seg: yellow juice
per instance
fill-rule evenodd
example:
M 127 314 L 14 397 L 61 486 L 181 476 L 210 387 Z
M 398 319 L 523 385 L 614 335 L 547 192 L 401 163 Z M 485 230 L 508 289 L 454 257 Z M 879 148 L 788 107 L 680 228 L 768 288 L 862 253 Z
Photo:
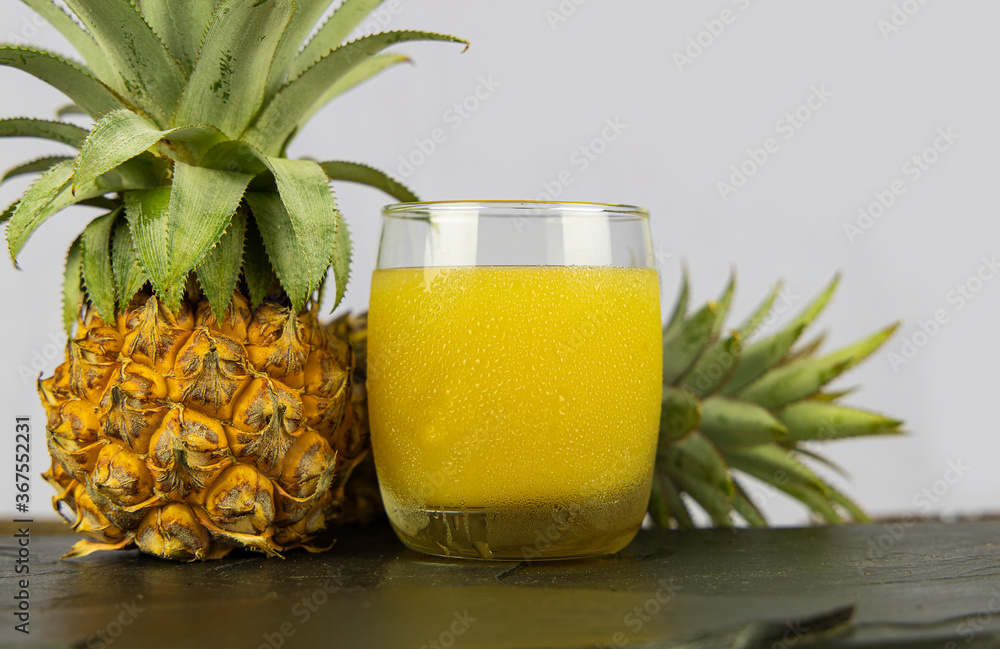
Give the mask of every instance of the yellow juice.
M 372 282 L 369 324 L 369 406 L 374 450 L 382 490 L 393 524 L 409 537 L 419 536 L 429 512 L 477 512 L 493 520 L 493 547 L 504 537 L 507 545 L 523 545 L 537 530 L 518 531 L 512 527 L 555 528 L 562 542 L 579 537 L 578 525 L 620 536 L 616 519 L 628 519 L 626 544 L 637 528 L 648 499 L 660 413 L 662 362 L 658 279 L 655 270 L 613 267 L 558 266 L 389 269 L 375 271 Z

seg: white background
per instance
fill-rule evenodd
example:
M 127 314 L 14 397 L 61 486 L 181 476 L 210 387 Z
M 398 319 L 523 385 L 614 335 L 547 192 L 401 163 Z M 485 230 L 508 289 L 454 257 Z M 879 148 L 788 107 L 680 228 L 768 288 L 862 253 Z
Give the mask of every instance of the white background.
M 840 291 L 818 328 L 830 331 L 829 345 L 845 344 L 901 317 L 906 323 L 890 345 L 840 384 L 864 388 L 849 401 L 906 419 L 907 437 L 829 443 L 823 449 L 852 474 L 844 487 L 874 514 L 922 513 L 931 502 L 919 494 L 932 489 L 933 512 L 947 515 L 997 510 L 1000 487 L 996 365 L 1000 348 L 1000 279 L 971 286 L 981 290 L 961 307 L 948 293 L 977 275 L 982 257 L 1000 253 L 996 195 L 1000 138 L 1000 52 L 996 37 L 1000 3 L 985 0 L 906 2 L 913 13 L 897 31 L 883 32 L 878 22 L 892 19 L 894 0 L 657 2 L 646 0 L 509 0 L 494 2 L 398 0 L 379 16 L 385 27 L 433 29 L 469 38 L 472 48 L 437 43 L 407 46 L 418 65 L 394 69 L 322 111 L 296 141 L 292 154 L 365 161 L 399 174 L 425 199 L 535 198 L 547 191 L 561 199 L 632 203 L 650 207 L 660 256 L 665 311 L 676 295 L 681 260 L 687 260 L 698 302 L 716 296 L 732 267 L 740 273 L 735 315 L 743 316 L 780 276 L 785 279 L 798 309 L 839 270 L 845 274 Z M 39 231 L 20 258 L 22 272 L 0 263 L 2 365 L 0 369 L 0 424 L 11 432 L 15 414 L 34 417 L 34 473 L 44 470 L 43 417 L 32 383 L 36 360 L 50 373 L 62 346 L 59 306 L 63 253 L 92 212 L 79 208 L 50 221 Z M 357 309 L 365 306 L 377 242 L 378 208 L 388 200 L 373 190 L 342 185 L 335 188 L 354 234 L 356 263 L 346 305 Z M 51 116 L 64 99 L 24 73 L 0 68 L 0 115 Z M 0 0 L 0 41 L 19 40 L 69 53 L 55 29 L 30 22 L 31 12 L 13 0 Z M 716 185 L 768 138 L 775 138 L 779 149 L 738 191 L 722 199 Z M 897 179 L 907 191 L 851 242 L 843 227 Z M 915 183 L 902 166 L 933 143 L 940 127 L 961 136 Z M 950 319 L 907 363 L 893 367 L 889 357 L 941 308 Z M 0 142 L 0 167 L 59 150 L 58 144 L 9 138 Z M 815 86 L 833 95 L 787 140 L 777 121 L 806 101 Z M 703 51 L 680 71 L 676 58 L 726 8 L 734 17 Z M 608 119 L 626 126 L 584 170 L 578 151 L 600 136 Z M 775 496 L 764 505 L 778 523 L 806 523 L 804 510 Z M 421 161 L 418 143 L 439 127 L 447 137 Z M 49 486 L 36 480 L 33 512 L 48 515 Z M 0 516 L 11 512 L 12 469 L 4 468 Z M 20 178 L 0 187 L 3 206 L 15 199 L 28 183 Z M 969 467 L 954 486 L 943 483 L 950 462 Z M 12 432 L 0 448 L 0 464 L 12 465 Z M 454 104 L 467 104 L 467 117 L 455 119 Z M 410 170 L 400 166 L 401 156 L 422 162 Z M 556 188 L 559 177 L 574 182 Z

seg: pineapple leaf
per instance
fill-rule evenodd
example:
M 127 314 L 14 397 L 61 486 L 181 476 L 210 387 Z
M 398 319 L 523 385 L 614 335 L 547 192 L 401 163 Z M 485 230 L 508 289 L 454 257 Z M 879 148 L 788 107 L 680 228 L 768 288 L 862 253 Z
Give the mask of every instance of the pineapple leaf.
M 268 172 L 269 168 L 267 158 L 252 146 L 240 141 L 224 141 L 210 148 L 200 159 L 199 165 L 216 169 L 223 169 L 255 176 Z
M 383 0 L 345 0 L 309 41 L 295 59 L 289 69 L 291 78 L 297 77 L 331 51 L 341 46 L 351 33 Z
M 287 80 L 291 64 L 304 45 L 306 40 L 330 5 L 332 0 L 296 0 L 294 10 L 277 48 L 268 76 L 266 98 L 270 99 Z
M 809 441 L 816 440 L 822 441 L 869 435 L 899 434 L 903 422 L 874 413 L 842 406 L 827 402 L 807 400 L 786 407 L 778 413 L 778 417 L 788 430 L 787 442 Z
M 63 292 L 63 325 L 67 336 L 71 336 L 73 326 L 79 316 L 83 294 L 81 290 L 82 262 L 82 234 L 74 240 L 68 251 L 65 264 Z
M 243 210 L 237 210 L 233 216 L 229 226 L 215 247 L 211 249 L 198 267 L 196 272 L 199 283 L 211 307 L 217 321 L 222 322 L 231 300 L 239 277 L 244 250 L 244 244 L 247 218 Z
M 82 233 L 83 278 L 89 301 L 93 305 L 104 322 L 114 322 L 116 300 L 115 285 L 112 272 L 109 247 L 113 224 L 121 211 L 116 210 L 91 221 Z
M 75 148 L 80 148 L 88 134 L 87 130 L 70 123 L 28 118 L 11 118 L 0 120 L 0 137 L 29 137 L 42 138 L 62 143 Z
M 125 220 L 119 220 L 115 227 L 112 237 L 112 265 L 115 287 L 120 307 L 124 309 L 128 303 L 149 280 L 148 275 L 139 261 L 128 224 Z
M 28 47 L 5 46 L 0 46 L 0 64 L 20 69 L 47 83 L 64 94 L 95 118 L 106 112 L 124 107 L 123 103 L 100 81 L 78 65 L 54 54 Z
M 767 527 L 767 522 L 763 514 L 748 495 L 739 481 L 734 479 L 734 483 L 735 491 L 732 503 L 733 509 L 752 527 Z
M 260 193 L 248 192 L 246 199 L 255 219 L 266 253 L 265 258 L 270 260 L 273 269 L 286 293 L 297 311 L 301 309 L 310 293 L 312 285 L 309 273 L 301 262 L 303 254 L 294 223 L 277 193 Z M 247 274 L 248 283 L 253 290 L 250 274 Z M 248 249 L 248 258 L 253 258 Z
M 704 397 L 715 392 L 731 377 L 737 366 L 741 348 L 740 333 L 733 331 L 729 337 L 714 342 L 696 362 L 690 372 L 685 375 L 682 381 L 683 386 L 699 396 Z
M 170 129 L 163 132 L 163 138 L 159 144 L 159 151 L 172 159 L 190 164 L 201 159 L 215 147 L 221 144 L 231 142 L 223 133 L 210 124 L 198 124 Z M 242 172 L 238 170 L 227 168 L 222 170 Z
M 242 198 L 250 176 L 188 165 L 176 162 L 173 186 L 144 191 L 128 192 L 125 196 L 126 214 L 139 258 L 155 289 L 174 313 L 178 309 L 189 272 L 197 266 L 226 229 Z
M 208 125 L 198 125 L 162 130 L 143 116 L 129 110 L 118 110 L 107 114 L 98 121 L 84 142 L 76 163 L 74 185 L 80 186 L 115 168 L 148 150 L 162 139 L 170 138 L 171 142 L 182 142 L 195 152 L 205 151 L 226 138 L 216 129 Z
M 782 446 L 792 451 L 798 456 L 807 458 L 829 469 L 844 478 L 849 478 L 848 472 L 840 465 L 820 454 L 809 449 L 801 447 L 798 443 L 782 440 Z
M 681 378 L 697 359 L 710 341 L 710 335 L 716 319 L 718 306 L 714 303 L 710 302 L 680 325 L 668 327 L 663 337 L 663 383 L 672 383 Z
M 667 475 L 659 474 L 654 474 L 652 482 L 652 488 L 649 508 L 649 512 L 656 524 L 662 527 L 669 527 L 671 517 L 679 528 L 693 528 L 694 524 L 688 510 L 675 485 Z
M 786 355 L 778 365 L 779 367 L 804 358 L 813 356 L 819 349 L 825 341 L 825 334 L 820 334 L 806 343 L 797 346 Z
M 65 0 L 69 7 L 81 21 L 108 59 L 113 75 L 106 80 L 161 126 L 167 125 L 184 87 L 185 79 L 183 68 L 170 53 L 142 16 L 134 0 L 122 0 L 95 2 L 91 0 Z
M 161 284 L 169 290 L 176 286 L 181 286 L 190 272 L 199 264 L 211 248 L 217 244 L 240 204 L 251 176 L 189 165 L 175 161 L 174 170 L 174 181 L 171 186 L 167 231 L 169 271 Z M 237 256 L 233 263 L 238 273 L 239 262 Z
M 75 104 L 66 104 L 57 109 L 56 114 L 57 118 L 62 118 L 68 115 L 88 115 L 88 113 L 81 107 Z
M 404 55 L 393 53 L 375 56 L 354 67 L 343 78 L 331 85 L 315 103 L 308 113 L 300 119 L 300 126 L 310 120 L 313 115 L 337 97 L 359 85 L 390 67 L 404 63 L 412 63 L 412 59 Z
M 455 37 L 428 32 L 412 31 L 394 31 L 364 37 L 335 49 L 285 85 L 263 109 L 260 115 L 242 139 L 269 155 L 278 152 L 325 93 L 328 88 L 349 73 L 351 69 L 390 46 L 401 42 L 423 40 L 468 43 Z
M 277 278 L 269 260 L 259 231 L 254 219 L 248 219 L 245 248 L 243 262 L 243 274 L 250 294 L 251 308 L 256 308 L 263 300 Z
M 175 297 L 179 306 L 180 292 L 164 283 L 170 271 L 170 261 L 168 255 L 168 218 L 171 192 L 170 187 L 159 187 L 143 191 L 132 191 L 124 195 L 125 214 L 131 232 L 136 253 L 143 268 L 149 276 L 154 289 L 165 299 L 169 308 L 174 311 L 175 307 L 170 298 Z
M 827 494 L 826 485 L 809 469 L 776 444 L 765 444 L 747 448 L 722 448 L 723 455 L 730 465 L 766 483 L 774 486 L 802 502 L 829 523 L 837 523 L 843 521 L 830 504 Z
M 73 188 L 71 179 L 73 166 L 71 162 L 58 163 L 40 176 L 24 195 L 20 204 L 12 217 L 7 231 L 8 245 L 12 256 L 15 260 L 28 239 L 41 224 L 60 211 L 73 204 L 108 206 L 108 201 L 100 199 L 106 193 L 145 189 L 157 186 L 162 169 L 157 161 L 137 160 L 112 171 L 81 187 Z M 71 178 L 66 178 L 67 172 Z
M 12 259 L 16 261 L 17 256 L 23 246 L 24 241 L 46 216 L 45 209 L 69 182 L 72 175 L 73 161 L 65 161 L 55 165 L 36 179 L 22 197 L 8 225 L 7 232 L 8 245 Z
M 280 38 L 292 14 L 294 3 L 281 0 L 223 0 L 216 9 L 209 25 L 195 66 L 173 118 L 174 126 L 210 122 L 233 139 L 243 132 L 260 108 L 265 96 L 268 74 Z
M 335 300 L 330 312 L 337 308 L 345 295 L 347 285 L 349 281 L 352 256 L 352 247 L 349 230 L 346 222 L 339 210 L 337 210 L 335 218 L 336 231 L 332 256 L 332 269 L 334 276 L 336 291 Z M 319 294 L 322 298 L 322 288 Z
M 658 461 L 682 490 L 688 493 L 707 513 L 717 526 L 731 526 L 730 503 L 734 493 L 734 486 L 725 461 L 713 445 L 702 435 L 695 433 L 680 442 L 658 451 Z
M 658 476 L 653 476 L 651 492 L 647 510 L 655 525 L 666 528 L 670 527 L 670 508 L 667 503 L 661 487 L 660 486 Z
M 670 509 L 671 516 L 675 521 L 679 528 L 693 528 L 694 524 L 687 505 L 681 496 L 675 484 L 669 477 L 661 475 L 658 481 L 660 485 L 663 496 Z
M 319 163 L 329 179 L 333 181 L 344 181 L 364 184 L 381 190 L 401 202 L 416 202 L 420 199 L 408 188 L 387 174 L 377 169 L 363 164 L 344 161 L 328 161 Z
M 725 394 L 736 394 L 764 375 L 782 361 L 803 332 L 825 308 L 837 287 L 840 278 L 838 274 L 818 297 L 813 300 L 798 316 L 781 331 L 765 339 L 749 345 L 744 349 L 740 363 L 731 379 L 721 391 Z
M 111 71 L 108 61 L 104 53 L 89 34 L 68 14 L 52 0 L 21 0 L 28 6 L 36 12 L 63 35 L 83 58 L 89 68 L 100 78 L 109 78 Z
M 256 220 L 274 270 L 287 290 L 286 278 L 295 285 L 294 292 L 301 299 L 291 298 L 298 310 L 325 277 L 332 262 L 337 287 L 336 304 L 343 297 L 349 276 L 350 242 L 346 226 L 342 222 L 326 172 L 320 164 L 310 160 L 296 160 L 264 156 L 254 147 L 242 142 L 225 142 L 209 150 L 201 162 L 210 167 L 239 168 L 256 175 L 270 169 L 284 208 L 276 211 L 269 200 L 257 200 L 265 212 Z M 289 254 L 297 249 L 295 264 L 305 264 L 306 284 L 299 286 L 301 272 L 291 267 L 294 260 L 278 257 Z M 278 232 L 282 224 L 291 224 L 291 231 Z M 255 194 L 268 195 L 274 191 L 251 191 Z
M 757 330 L 770 313 L 778 296 L 783 288 L 783 284 L 780 280 L 771 292 L 745 321 L 741 326 L 739 330 L 741 336 L 744 341 L 748 341 Z
M 100 208 L 108 210 L 114 209 L 120 206 L 118 202 L 102 197 L 97 197 L 90 199 L 82 200 L 77 204 Z M 20 203 L 20 198 L 8 206 L 0 215 L 0 225 L 10 220 Z
M 851 519 L 857 522 L 870 522 L 868 515 L 851 499 L 838 490 L 827 483 L 824 483 L 825 489 L 825 494 L 828 499 L 841 507 L 850 515 Z
M 722 294 L 717 302 L 716 318 L 711 330 L 710 339 L 713 340 L 721 334 L 725 323 L 725 320 L 728 315 L 735 289 L 735 281 L 736 283 L 735 273 L 731 271 L 729 280 Z
M 10 220 L 17 208 L 20 202 L 20 198 L 9 205 L 0 215 L 0 224 L 5 223 Z
M 216 0 L 186 0 L 181 7 L 176 0 L 141 0 L 141 12 L 150 26 L 181 65 L 188 76 L 193 70 L 206 29 L 216 5 Z
M 682 326 L 687 316 L 688 305 L 690 296 L 690 283 L 686 265 L 682 267 L 682 284 L 681 291 L 676 302 L 671 316 L 667 324 L 664 328 L 664 338 L 675 329 Z
M 832 298 L 840 283 L 841 276 L 838 272 L 823 290 L 799 315 L 790 325 L 800 324 L 808 326 L 820 315 Z
M 275 157 L 267 159 L 275 178 L 279 194 L 292 224 L 294 236 L 298 243 L 299 254 L 294 263 L 304 265 L 308 279 L 307 295 L 313 291 L 325 275 L 335 253 L 344 253 L 338 250 L 337 204 L 325 173 L 317 162 L 306 160 L 296 160 Z M 280 278 L 282 275 L 278 261 L 268 243 L 268 235 L 263 224 L 258 222 L 273 264 Z M 342 294 L 341 282 L 346 288 L 347 275 L 337 278 L 338 295 Z
M 81 200 L 74 204 L 86 206 L 94 207 L 106 210 L 112 210 L 122 206 L 121 199 L 116 199 L 108 198 L 102 195 L 92 198 Z M 115 191 L 113 190 L 105 190 L 108 191 Z
M 721 452 L 730 465 L 769 484 L 778 485 L 785 483 L 792 483 L 822 488 L 822 483 L 816 475 L 784 449 L 777 444 L 768 443 L 749 447 L 722 447 Z
M 833 508 L 829 492 L 825 488 L 791 483 L 778 487 L 808 507 L 828 524 L 835 524 L 842 523 L 845 519 Z
M 692 393 L 684 389 L 664 384 L 662 398 L 659 431 L 659 448 L 663 448 L 686 437 L 699 427 L 702 415 L 700 402 Z
M 808 397 L 818 392 L 825 385 L 872 354 L 888 340 L 898 327 L 897 323 L 847 347 L 821 358 L 805 358 L 775 369 L 752 384 L 741 393 L 741 398 L 758 404 L 766 408 L 774 409 Z
M 63 156 L 43 156 L 18 165 L 6 171 L 0 179 L 0 184 L 15 176 L 47 171 L 56 164 L 66 161 L 72 161 L 74 158 Z
M 161 139 L 163 132 L 154 124 L 142 116 L 130 110 L 124 109 L 110 112 L 98 120 L 83 144 L 75 165 L 74 182 L 75 186 L 80 186 L 95 179 L 102 174 L 137 156 L 148 149 Z
M 741 356 L 740 361 L 733 375 L 721 391 L 724 395 L 736 395 L 778 365 L 787 355 L 789 351 L 804 330 L 806 325 L 796 323 L 765 339 L 751 344 L 745 347 Z
M 751 403 L 716 396 L 705 400 L 702 404 L 701 432 L 719 447 L 732 447 L 755 446 L 781 440 L 786 437 L 788 432 L 785 426 L 766 410 Z

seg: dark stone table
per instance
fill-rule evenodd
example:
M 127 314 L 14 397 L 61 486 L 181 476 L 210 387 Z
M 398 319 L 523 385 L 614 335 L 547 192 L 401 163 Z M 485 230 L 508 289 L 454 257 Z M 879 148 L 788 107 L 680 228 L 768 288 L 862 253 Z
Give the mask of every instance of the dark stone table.
M 323 554 L 291 553 L 283 560 L 245 554 L 211 563 L 175 564 L 127 552 L 107 553 L 70 561 L 57 560 L 75 540 L 61 526 L 33 524 L 30 543 L 30 636 L 16 632 L 17 547 L 11 526 L 0 527 L 3 584 L 1 644 L 46 647 L 266 647 L 439 648 L 525 647 L 538 648 L 651 647 L 722 648 L 861 647 L 956 648 L 1000 647 L 1000 522 L 981 522 L 866 525 L 773 530 L 645 531 L 621 554 L 590 560 L 524 563 L 450 561 L 423 556 L 403 548 L 385 527 L 341 531 L 335 548 Z

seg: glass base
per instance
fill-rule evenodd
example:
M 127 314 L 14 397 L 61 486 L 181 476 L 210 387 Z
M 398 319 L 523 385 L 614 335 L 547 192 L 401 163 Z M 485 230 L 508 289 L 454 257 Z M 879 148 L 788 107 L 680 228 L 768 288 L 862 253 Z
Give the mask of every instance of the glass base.
M 568 559 L 602 555 L 617 552 L 630 543 L 641 526 L 642 513 L 624 512 L 622 502 L 604 502 L 590 505 L 508 509 L 486 508 L 453 508 L 425 509 L 407 514 L 405 520 L 412 523 L 422 518 L 424 525 L 397 525 L 390 514 L 394 531 L 403 543 L 413 550 L 437 556 L 486 560 L 520 561 Z

